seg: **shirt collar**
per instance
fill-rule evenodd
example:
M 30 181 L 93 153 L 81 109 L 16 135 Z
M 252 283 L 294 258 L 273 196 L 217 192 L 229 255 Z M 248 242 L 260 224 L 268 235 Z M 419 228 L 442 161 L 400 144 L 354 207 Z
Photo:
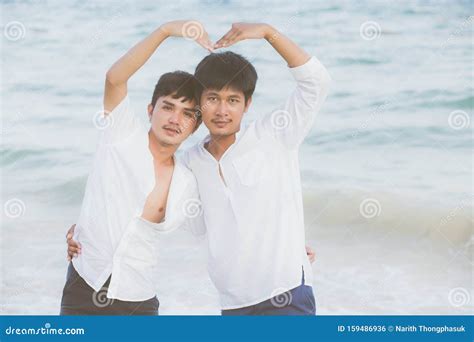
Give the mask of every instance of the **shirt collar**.
M 237 144 L 240 139 L 243 135 L 247 129 L 249 125 L 248 124 L 246 125 L 241 125 L 241 126 L 240 130 L 236 133 L 236 139 L 235 141 L 229 148 L 234 145 Z M 207 134 L 204 139 L 201 140 L 199 144 L 199 148 L 202 150 L 203 149 L 205 149 L 204 144 L 210 141 L 211 137 L 210 134 Z

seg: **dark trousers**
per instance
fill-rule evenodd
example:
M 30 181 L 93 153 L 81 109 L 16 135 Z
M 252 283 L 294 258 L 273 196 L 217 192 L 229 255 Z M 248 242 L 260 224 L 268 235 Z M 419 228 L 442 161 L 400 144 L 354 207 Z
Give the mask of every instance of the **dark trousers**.
M 316 307 L 314 294 L 311 286 L 305 285 L 304 280 L 304 272 L 303 272 L 301 285 L 295 288 L 276 296 L 257 304 L 241 308 L 226 310 L 222 310 L 221 312 L 223 316 L 239 315 L 316 315 Z
M 76 271 L 72 263 L 70 263 L 68 269 L 66 283 L 63 290 L 61 304 L 60 315 L 158 315 L 159 302 L 156 296 L 146 301 L 123 301 L 116 299 L 107 298 L 106 294 L 110 281 L 110 276 L 99 292 L 95 292 Z

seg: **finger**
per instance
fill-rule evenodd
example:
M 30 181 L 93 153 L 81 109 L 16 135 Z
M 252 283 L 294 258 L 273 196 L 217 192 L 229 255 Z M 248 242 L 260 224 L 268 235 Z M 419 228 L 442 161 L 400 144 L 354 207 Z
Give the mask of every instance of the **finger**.
M 70 261 L 73 257 L 77 257 L 78 253 L 74 251 L 68 250 L 67 253 L 67 257 Z
M 207 32 L 204 31 L 202 35 L 198 38 L 196 40 L 197 43 L 206 49 L 210 50 L 208 49 L 211 47 L 209 43 L 209 40 Z
M 78 254 L 82 254 L 82 250 L 80 248 L 76 247 L 71 247 L 71 251 Z
M 239 30 L 234 30 L 234 34 L 233 32 L 228 38 L 226 44 L 226 46 L 230 46 L 230 45 L 234 44 L 240 40 L 241 40 L 242 32 Z
M 230 36 L 234 33 L 234 29 L 231 29 L 222 37 L 218 40 L 214 46 L 214 48 L 217 48 L 225 46 L 224 44 Z
M 230 40 L 225 43 L 225 47 L 229 47 L 233 45 L 242 40 L 241 37 L 240 39 L 238 35 L 236 38 L 231 41 L 232 40 Z
M 75 254 L 79 254 L 78 253 L 77 249 L 73 248 L 69 248 L 67 253 L 71 256 Z
M 207 32 L 205 32 L 205 34 L 203 38 L 204 43 L 205 41 L 205 45 L 206 45 L 208 50 L 212 52 L 214 51 L 213 45 L 211 41 Z
M 78 240 L 70 239 L 68 243 L 69 244 L 77 246 L 81 245 L 80 244 L 80 242 L 76 241 Z
M 214 48 L 212 43 L 209 39 L 207 42 L 208 50 L 210 52 L 214 52 Z
M 68 244 L 71 248 L 72 247 L 79 248 L 80 247 L 78 243 L 74 240 L 70 240 Z
M 213 47 L 216 49 L 221 47 L 223 46 L 223 42 L 225 41 L 227 36 L 229 32 L 227 33 L 223 36 L 215 43 Z
M 202 40 L 197 40 L 197 43 L 204 48 L 210 52 L 213 52 L 214 50 L 211 44 L 209 43 L 211 42 L 207 42 Z
M 73 224 L 68 230 L 66 236 L 67 240 L 68 239 L 73 236 L 76 225 L 77 224 Z

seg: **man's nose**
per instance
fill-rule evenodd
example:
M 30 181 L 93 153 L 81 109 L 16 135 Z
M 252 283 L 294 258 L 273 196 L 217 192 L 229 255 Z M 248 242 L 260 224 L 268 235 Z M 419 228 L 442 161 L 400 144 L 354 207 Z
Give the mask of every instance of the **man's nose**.
M 168 122 L 171 123 L 175 124 L 179 124 L 179 113 L 175 111 L 173 111 L 170 115 L 168 119 Z
M 227 116 L 228 114 L 228 106 L 226 102 L 227 101 L 221 101 L 219 105 L 218 106 L 216 114 L 219 116 Z

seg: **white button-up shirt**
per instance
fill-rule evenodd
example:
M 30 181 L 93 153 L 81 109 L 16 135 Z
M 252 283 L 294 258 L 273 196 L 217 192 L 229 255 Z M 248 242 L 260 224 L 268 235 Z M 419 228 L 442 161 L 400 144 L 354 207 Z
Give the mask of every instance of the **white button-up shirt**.
M 149 129 L 132 112 L 128 95 L 101 123 L 103 129 L 99 141 L 92 169 L 89 175 L 81 210 L 73 238 L 82 244 L 82 253 L 73 259 L 73 265 L 81 277 L 97 292 L 112 273 L 107 297 L 128 301 L 140 301 L 149 299 L 156 295 L 153 278 L 159 234 L 169 232 L 179 227 L 188 227 L 197 233 L 204 233 L 203 227 L 193 223 L 199 198 L 196 181 L 193 175 L 178 158 L 176 158 L 166 206 L 165 221 L 157 224 L 145 220 L 141 216 L 147 197 L 155 186 L 155 178 L 153 158 L 149 149 Z
M 298 148 L 311 127 L 315 116 L 326 98 L 331 79 L 327 71 L 317 58 L 313 57 L 303 65 L 289 69 L 296 82 L 296 88 L 282 108 L 262 117 L 239 131 L 236 140 L 223 155 L 219 162 L 205 149 L 204 144 L 209 140 L 209 136 L 185 153 L 184 160 L 196 177 L 203 208 L 209 246 L 208 261 L 209 274 L 219 292 L 222 309 L 233 309 L 256 304 L 300 285 L 304 271 L 306 284 L 312 285 L 312 271 L 305 249 L 305 238 L 302 195 L 298 156 Z M 225 181 L 220 177 L 219 166 Z

